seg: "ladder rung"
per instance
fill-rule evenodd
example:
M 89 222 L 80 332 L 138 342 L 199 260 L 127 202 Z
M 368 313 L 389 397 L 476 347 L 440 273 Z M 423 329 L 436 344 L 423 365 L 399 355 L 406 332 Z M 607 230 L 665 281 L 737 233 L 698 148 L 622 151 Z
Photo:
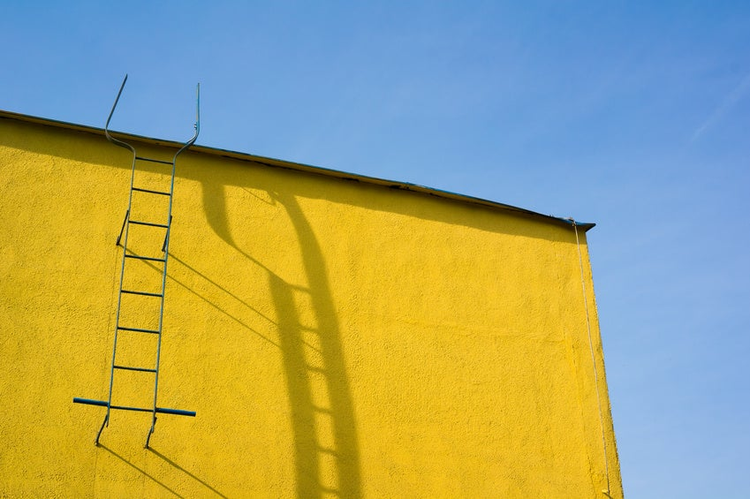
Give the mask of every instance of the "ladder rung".
M 171 195 L 169 192 L 165 192 L 152 190 L 134 187 L 133 186 L 132 190 L 140 192 L 143 192 L 155 194 L 170 196 Z
M 131 258 L 143 260 L 154 261 L 165 263 L 165 259 L 149 257 L 134 255 L 125 255 L 125 258 Z
M 124 327 L 118 326 L 117 329 L 122 330 L 128 331 L 141 332 L 155 334 L 159 334 L 161 333 L 157 330 L 152 330 L 148 329 L 136 328 Z
M 196 412 L 194 411 L 181 410 L 175 409 L 161 408 L 157 407 L 155 410 L 157 413 L 161 413 L 196 417 Z M 108 403 L 104 401 L 95 400 L 76 397 L 72 400 L 75 403 L 107 407 Z M 154 412 L 153 408 L 140 408 L 124 406 L 109 405 L 110 409 L 144 412 Z
M 141 157 L 136 156 L 136 160 L 140 160 L 142 161 L 158 163 L 171 165 L 174 164 L 170 161 L 160 160 L 151 158 Z
M 118 369 L 135 371 L 156 373 L 157 371 L 156 369 L 144 368 L 134 367 L 124 366 L 114 365 L 113 368 Z
M 139 295 L 157 297 L 163 297 L 163 295 L 159 293 L 146 292 L 140 291 L 128 290 L 122 289 L 121 292 L 122 293 Z
M 168 228 L 169 226 L 164 224 L 160 224 L 149 222 L 130 220 L 128 220 L 128 223 L 139 225 L 151 226 L 164 228 Z

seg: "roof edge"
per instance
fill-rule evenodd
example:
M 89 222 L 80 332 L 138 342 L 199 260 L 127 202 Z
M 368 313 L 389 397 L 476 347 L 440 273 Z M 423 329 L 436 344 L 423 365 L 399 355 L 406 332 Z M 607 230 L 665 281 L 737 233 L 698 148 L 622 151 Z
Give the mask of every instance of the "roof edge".
M 485 199 L 438 189 L 411 183 L 384 179 L 299 163 L 224 149 L 200 145 L 193 145 L 189 150 L 196 152 L 263 164 L 267 166 L 287 169 L 342 179 L 356 181 L 368 184 L 409 191 L 461 202 L 514 212 L 553 223 L 579 227 L 585 232 L 595 227 L 595 223 L 578 222 L 572 218 L 564 218 L 548 215 L 518 207 Z M 104 129 L 96 127 L 0 110 L 0 118 L 20 121 L 61 128 L 99 135 L 104 135 Z M 182 143 L 170 140 L 160 139 L 129 133 L 113 131 L 121 137 L 161 146 L 182 147 Z

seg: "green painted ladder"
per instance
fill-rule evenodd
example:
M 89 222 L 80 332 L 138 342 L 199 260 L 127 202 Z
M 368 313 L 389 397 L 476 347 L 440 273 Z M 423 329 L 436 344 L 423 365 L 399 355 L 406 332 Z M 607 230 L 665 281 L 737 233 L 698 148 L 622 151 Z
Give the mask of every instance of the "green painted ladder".
M 112 410 L 120 410 L 152 413 L 152 420 L 145 445 L 147 449 L 155 428 L 157 413 L 190 416 L 197 414 L 193 411 L 163 408 L 157 406 L 161 344 L 163 328 L 164 304 L 172 218 L 172 202 L 174 191 L 175 169 L 177 157 L 195 143 L 200 130 L 200 84 L 197 88 L 195 134 L 175 153 L 171 161 L 156 159 L 138 155 L 135 148 L 129 144 L 110 135 L 109 124 L 127 80 L 127 74 L 123 81 L 105 126 L 105 134 L 108 140 L 118 146 L 128 149 L 132 154 L 132 160 L 129 199 L 125 218 L 116 244 L 123 248 L 113 349 L 110 372 L 109 395 L 106 401 L 74 397 L 73 402 L 78 403 L 106 407 L 107 411 L 95 441 L 98 446 L 102 432 L 109 423 Z M 127 371 L 153 376 L 153 407 L 135 407 L 112 404 L 115 374 L 122 371 Z M 117 362 L 118 335 L 126 335 L 140 334 L 157 335 L 155 366 L 145 367 L 121 364 Z M 123 295 L 135 295 L 150 300 L 158 300 L 158 327 L 121 324 L 121 314 L 123 306 Z M 144 262 L 157 269 L 161 275 L 161 291 L 157 292 L 125 288 L 127 263 L 136 261 Z M 134 193 L 140 193 L 139 196 L 156 196 L 168 199 L 168 215 L 166 220 L 160 221 L 135 220 L 131 218 L 134 206 Z M 171 166 L 171 177 L 168 191 L 135 186 L 137 164 L 152 163 L 158 165 Z M 160 256 L 137 255 L 131 249 L 138 238 L 138 230 L 130 231 L 134 227 L 147 227 L 165 232 Z

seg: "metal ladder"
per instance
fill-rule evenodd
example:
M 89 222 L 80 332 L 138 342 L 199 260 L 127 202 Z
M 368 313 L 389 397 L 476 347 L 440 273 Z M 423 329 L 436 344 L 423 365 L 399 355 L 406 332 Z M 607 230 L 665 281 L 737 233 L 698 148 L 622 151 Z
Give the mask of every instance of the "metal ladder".
M 196 412 L 158 407 L 157 401 L 165 293 L 172 218 L 172 204 L 174 189 L 176 159 L 183 152 L 195 143 L 200 130 L 200 83 L 197 87 L 196 102 L 196 118 L 194 135 L 175 153 L 171 161 L 150 158 L 139 156 L 133 146 L 110 135 L 109 126 L 113 114 L 118 103 L 128 77 L 126 74 L 105 125 L 105 134 L 108 140 L 115 145 L 128 149 L 133 154 L 128 206 L 123 224 L 116 243 L 123 248 L 113 349 L 110 373 L 109 393 L 107 401 L 78 398 L 72 400 L 77 403 L 106 407 L 107 411 L 95 441 L 97 447 L 104 428 L 109 425 L 111 410 L 120 410 L 152 413 L 152 422 L 146 439 L 145 448 L 149 447 L 150 439 L 154 431 L 158 413 L 187 416 L 195 416 Z M 115 372 L 128 371 L 154 376 L 152 407 L 134 407 L 112 404 Z M 155 367 L 143 367 L 117 364 L 118 337 L 120 333 L 130 335 L 148 334 L 157 336 Z M 130 324 L 124 325 L 120 322 L 124 295 L 135 295 L 150 300 L 159 300 L 158 324 L 156 328 L 146 326 L 140 327 Z M 161 291 L 157 292 L 125 288 L 127 262 L 145 262 L 161 272 Z M 168 215 L 165 221 L 132 220 L 134 192 L 149 196 L 168 197 Z M 171 175 L 169 191 L 139 187 L 135 185 L 136 167 L 139 162 L 152 163 L 159 165 L 171 165 Z M 163 256 L 138 255 L 129 249 L 129 243 L 133 243 L 132 239 L 137 239 L 137 230 L 131 235 L 131 226 L 150 227 L 165 231 L 161 250 Z

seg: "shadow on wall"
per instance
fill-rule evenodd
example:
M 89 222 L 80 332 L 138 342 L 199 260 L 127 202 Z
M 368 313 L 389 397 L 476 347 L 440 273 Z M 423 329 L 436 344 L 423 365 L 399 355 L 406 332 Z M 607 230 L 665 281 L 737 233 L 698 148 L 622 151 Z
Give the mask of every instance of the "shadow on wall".
M 56 136 L 51 135 L 47 141 L 27 141 L 24 137 L 49 128 L 44 126 L 16 120 L 6 120 L 16 128 L 10 128 L 14 133 L 0 134 L 0 145 L 56 156 L 83 162 L 130 170 L 130 159 L 128 151 L 108 145 L 103 135 L 92 133 L 68 130 L 60 131 L 62 135 Z M 471 210 L 471 217 L 465 211 L 441 212 L 439 218 L 428 208 L 421 207 L 419 203 L 395 203 L 389 206 L 390 211 L 417 218 L 467 226 L 494 232 L 506 232 L 506 228 L 493 217 L 480 216 L 485 212 L 497 213 L 499 209 L 457 201 L 446 201 L 456 203 Z M 271 166 L 256 160 L 248 160 L 210 155 L 189 150 L 179 160 L 176 177 L 199 182 L 205 186 L 207 171 L 213 176 L 217 169 L 216 161 L 222 161 L 231 168 L 264 169 L 270 168 L 285 171 L 283 167 Z M 295 192 L 299 196 L 307 198 L 324 198 L 338 203 L 364 207 L 373 210 L 384 210 L 383 206 L 371 204 L 352 190 L 340 189 L 325 191 L 300 184 Z M 546 223 L 524 225 L 522 235 L 529 237 L 550 238 Z M 248 186 L 236 182 L 236 177 L 224 175 L 225 186 Z M 219 222 L 215 229 L 218 235 L 229 236 L 225 222 Z M 384 187 L 356 181 L 363 189 L 376 189 L 383 192 Z M 144 166 L 147 171 L 158 171 L 158 167 Z M 138 148 L 145 146 L 134 139 L 132 143 Z M 0 118 L 0 129 L 7 121 Z M 145 148 L 154 148 L 153 144 L 146 144 Z M 430 197 L 431 195 L 413 193 L 420 196 Z M 566 242 L 574 242 L 573 238 L 566 238 Z M 118 213 L 119 224 L 123 216 Z M 316 175 L 301 172 L 300 175 Z M 516 216 L 528 216 L 518 212 Z M 223 232 L 216 229 L 223 226 Z M 532 216 L 529 220 L 539 220 Z M 582 241 L 585 245 L 585 234 Z M 124 189 L 123 196 L 128 193 Z M 348 180 L 335 180 L 344 182 Z
M 218 182 L 204 181 L 202 185 L 205 212 L 210 226 L 226 243 L 267 272 L 270 291 L 278 320 L 278 328 L 292 422 L 295 456 L 296 489 L 298 498 L 314 498 L 332 494 L 339 497 L 354 498 L 361 497 L 360 461 L 355 418 L 351 393 L 342 350 L 339 325 L 335 312 L 325 264 L 320 246 L 295 197 L 287 193 L 271 193 L 272 199 L 284 208 L 295 230 L 308 287 L 290 284 L 239 248 L 229 231 L 224 185 Z M 311 304 L 313 316 L 305 325 L 295 302 L 299 300 Z
M 170 257 L 246 306 L 278 328 L 279 344 L 268 338 L 171 275 L 169 279 L 239 325 L 281 350 L 291 413 L 294 442 L 297 497 L 312 498 L 328 495 L 350 498 L 361 497 L 360 463 L 352 399 L 341 346 L 340 333 L 321 249 L 311 227 L 294 197 L 288 194 L 272 193 L 273 200 L 285 209 L 299 240 L 303 266 L 308 283 L 307 287 L 290 284 L 239 248 L 228 229 L 224 186 L 218 183 L 203 182 L 204 207 L 210 226 L 226 242 L 242 255 L 267 273 L 271 295 L 279 320 L 274 321 L 231 292 L 172 253 Z M 314 317 L 309 320 L 312 325 L 305 325 L 295 303 L 300 300 L 311 304 Z M 152 453 L 220 495 L 218 491 L 157 451 L 151 449 Z M 176 495 L 175 491 L 109 449 L 104 449 Z
M 180 498 L 184 497 L 163 482 L 159 480 L 155 477 L 147 472 L 143 469 L 133 464 L 122 456 L 111 449 L 107 447 L 103 444 L 99 444 L 99 448 L 103 449 L 114 457 L 128 466 L 139 472 L 144 476 L 148 478 L 175 496 Z
M 171 254 L 180 263 L 272 323 L 279 332 L 278 340 L 271 339 L 251 328 L 247 322 L 223 309 L 210 298 L 196 293 L 187 282 L 178 284 L 207 304 L 264 340 L 280 349 L 291 416 L 297 497 L 313 498 L 328 495 L 357 498 L 362 496 L 360 452 L 350 383 L 345 367 L 339 320 L 336 314 L 326 266 L 320 244 L 297 199 L 325 199 L 331 202 L 402 214 L 412 217 L 466 226 L 493 232 L 508 232 L 523 237 L 539 237 L 574 244 L 573 232 L 551 234 L 546 224 L 534 223 L 510 228 L 495 216 L 484 216 L 498 210 L 465 204 L 461 210 L 430 210 L 430 203 L 372 203 L 372 196 L 362 196 L 361 189 L 325 189 L 316 182 L 299 182 L 292 190 L 274 193 L 276 181 L 266 174 L 256 175 L 268 168 L 249 161 L 214 158 L 205 154 L 188 154 L 184 163 L 178 164 L 178 176 L 201 185 L 205 215 L 212 230 L 241 257 L 266 272 L 270 295 L 277 318 L 274 322 L 241 298 Z M 301 257 L 304 286 L 289 282 L 243 251 L 230 230 L 226 191 L 229 186 L 248 187 L 269 193 L 273 202 L 283 209 L 297 239 L 298 247 L 290 248 Z M 91 134 L 75 132 L 82 141 L 52 141 L 52 149 L 36 144 L 41 152 L 118 168 L 130 168 L 127 161 L 121 161 L 117 147 L 111 154 L 99 145 L 104 139 Z M 14 144 L 16 138 L 0 134 L 0 143 Z M 361 188 L 388 192 L 384 188 L 361 183 Z M 114 221 L 119 228 L 125 206 Z M 304 309 L 296 304 L 303 300 L 308 304 Z M 185 471 L 178 465 L 164 458 L 173 467 Z M 283 168 L 278 168 L 279 175 L 287 175 Z M 305 172 L 299 176 L 313 177 Z
M 175 490 L 171 488 L 165 483 L 143 469 L 137 466 L 113 450 L 100 443 L 99 447 L 126 465 L 135 470 L 161 487 L 166 491 L 179 498 L 185 498 L 180 494 Z M 160 459 L 181 473 L 189 477 L 197 482 L 217 496 L 226 499 L 226 496 L 203 480 L 152 448 L 148 448 L 148 452 Z
M 290 193 L 270 193 L 273 203 L 283 207 L 298 239 L 299 247 L 294 249 L 300 255 L 306 284 L 302 286 L 287 281 L 241 249 L 234 239 L 229 228 L 225 191 L 230 177 L 210 169 L 178 168 L 178 176 L 197 180 L 203 188 L 205 214 L 212 230 L 243 257 L 266 272 L 270 294 L 278 319 L 274 321 L 172 253 L 170 257 L 240 302 L 277 327 L 279 335 L 276 341 L 255 330 L 248 324 L 170 275 L 169 279 L 220 313 L 281 351 L 289 405 L 295 456 L 296 495 L 301 498 L 314 498 L 329 495 L 351 498 L 361 498 L 360 455 L 352 396 L 342 350 L 340 326 L 335 311 L 324 259 L 319 243 L 295 196 Z M 52 151 L 34 144 L 22 144 L 24 149 L 117 168 L 129 169 L 128 158 L 116 149 L 101 148 L 102 138 L 86 133 L 72 132 L 80 141 L 50 141 Z M 102 447 L 105 451 L 177 496 L 178 492 L 108 448 Z M 192 477 L 217 494 L 222 495 L 213 488 L 158 452 L 153 452 L 172 467 Z M 14 145 L 13 137 L 2 137 L 0 144 Z M 303 311 L 297 305 L 301 300 L 308 304 Z M 238 161 L 231 169 L 248 166 Z M 145 170 L 156 173 L 158 169 L 147 166 Z M 37 128 L 33 125 L 22 124 L 22 128 Z M 118 213 L 118 225 L 123 214 Z
M 226 499 L 227 496 L 224 495 L 216 489 L 206 482 L 194 474 L 182 467 L 159 452 L 154 449 L 150 447 L 148 451 L 160 458 L 175 469 L 183 473 L 199 483 L 220 497 Z

